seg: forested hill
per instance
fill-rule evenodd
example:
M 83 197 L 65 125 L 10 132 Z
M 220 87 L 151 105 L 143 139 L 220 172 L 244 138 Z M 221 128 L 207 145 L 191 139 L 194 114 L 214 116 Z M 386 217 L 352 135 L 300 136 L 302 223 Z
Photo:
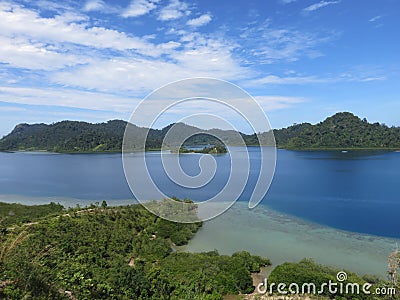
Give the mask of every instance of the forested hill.
M 172 250 L 179 246 L 186 245 L 203 223 L 176 223 L 159 218 L 140 205 L 109 207 L 104 200 L 102 205 L 92 205 L 86 208 L 71 208 L 67 210 L 60 205 L 54 204 L 27 207 L 19 204 L 0 203 L 0 220 L 5 222 L 0 222 L 0 299 L 67 299 L 166 299 L 221 299 L 227 294 L 250 293 L 254 291 L 251 272 L 260 272 L 260 267 L 270 265 L 269 259 L 251 255 L 247 251 L 236 252 L 230 256 L 220 255 L 215 251 L 200 253 L 186 253 Z M 171 209 L 170 203 L 158 202 L 156 206 Z M 188 211 L 197 219 L 195 208 Z
M 324 149 L 337 148 L 344 149 L 361 148 L 400 149 L 400 127 L 390 127 L 377 123 L 368 123 L 366 119 L 361 119 L 348 111 L 336 114 L 317 124 L 313 125 L 308 123 L 296 124 L 292 126 L 274 131 L 277 146 L 281 148 L 294 149 Z M 73 121 L 64 121 L 48 125 L 44 124 L 18 124 L 12 132 L 0 140 L 0 151 L 33 150 L 43 150 L 57 152 L 94 152 L 121 151 L 122 140 L 127 122 L 120 120 L 113 120 L 106 123 L 95 124 Z M 237 144 L 236 135 L 231 131 L 212 129 L 203 134 L 194 135 L 185 145 L 219 144 L 220 142 L 210 135 L 222 136 L 231 145 Z M 146 146 L 147 150 L 160 148 L 163 140 L 172 124 L 162 129 L 150 129 Z M 178 131 L 185 135 L 197 132 L 198 128 L 181 123 Z M 257 145 L 256 135 L 248 135 L 240 133 L 247 145 Z M 135 130 L 131 131 L 140 136 L 146 133 L 148 129 L 129 124 Z
M 290 149 L 320 149 L 339 148 L 344 149 L 361 148 L 400 149 L 400 127 L 389 127 L 383 124 L 375 123 L 371 124 L 365 119 L 362 120 L 358 117 L 348 112 L 338 113 L 315 125 L 306 123 L 290 126 L 290 127 L 273 131 L 279 147 Z
M 15 127 L 12 132 L 4 137 L 0 141 L 0 150 L 6 151 L 23 150 L 44 150 L 58 152 L 104 151 L 120 151 L 122 143 L 123 135 L 127 122 L 119 120 L 114 120 L 106 123 L 93 124 L 84 122 L 70 121 L 64 121 L 48 125 L 46 124 L 20 124 Z
M 11 133 L 3 137 L 0 141 L 0 151 L 16 151 L 20 150 L 35 151 L 42 150 L 56 152 L 112 152 L 121 151 L 123 136 L 127 125 L 131 126 L 129 131 L 132 135 L 133 148 L 141 148 L 139 144 L 135 146 L 135 137 L 143 137 L 148 132 L 148 136 L 146 142 L 146 149 L 157 149 L 161 148 L 163 140 L 169 129 L 174 125 L 177 133 L 178 131 L 183 136 L 195 135 L 186 141 L 184 145 L 221 145 L 221 142 L 212 135 L 221 137 L 231 145 L 239 145 L 237 133 L 233 131 L 216 129 L 206 130 L 201 130 L 195 127 L 181 123 L 169 125 L 162 129 L 148 129 L 131 124 L 121 120 L 113 120 L 106 123 L 101 123 L 93 124 L 85 122 L 71 121 L 64 121 L 51 124 L 20 124 L 15 127 Z M 252 145 L 257 144 L 257 140 L 255 135 L 251 135 L 241 134 L 247 144 Z M 195 134 L 201 131 L 207 133 Z

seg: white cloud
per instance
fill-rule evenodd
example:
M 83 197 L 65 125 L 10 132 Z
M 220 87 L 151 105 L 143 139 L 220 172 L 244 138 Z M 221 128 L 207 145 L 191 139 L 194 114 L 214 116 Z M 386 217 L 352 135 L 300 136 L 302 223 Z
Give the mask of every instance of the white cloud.
M 135 37 L 119 31 L 101 27 L 91 27 L 87 16 L 70 12 L 47 18 L 41 17 L 37 11 L 14 5 L 0 4 L 0 61 L 13 67 L 26 69 L 37 80 L 44 80 L 52 84 L 116 93 L 122 92 L 142 96 L 154 89 L 173 80 L 196 76 L 217 77 L 229 80 L 240 80 L 252 73 L 250 69 L 240 65 L 240 60 L 233 57 L 233 52 L 239 45 L 219 37 L 197 32 L 192 33 L 180 30 L 174 39 L 158 44 L 148 37 Z M 175 6 L 179 3 L 181 8 L 188 8 L 180 2 L 172 2 Z M 41 70 L 48 71 L 38 74 L 33 70 Z M 108 51 L 113 49 L 112 56 Z
M 40 112 L 41 115 L 34 119 L 35 122 L 42 122 L 46 119 L 51 118 L 75 119 L 79 118 L 84 119 L 112 119 L 116 117 L 127 119 L 134 109 L 142 99 L 122 96 L 118 96 L 106 93 L 78 91 L 64 88 L 53 89 L 33 88 L 17 88 L 0 86 L 0 100 L 7 105 L 0 106 L 0 110 L 8 113 L 29 112 L 29 115 L 21 121 L 25 122 L 35 116 L 35 111 Z M 223 116 L 234 123 L 239 124 L 243 121 L 241 116 L 236 113 L 232 115 L 232 110 L 223 105 L 208 101 L 203 102 L 191 102 L 186 105 L 174 107 L 163 113 L 162 118 L 166 119 L 165 126 L 173 120 L 193 114 L 205 113 Z M 262 95 L 254 97 L 265 111 L 272 111 L 289 108 L 307 101 L 303 98 L 297 97 Z M 154 111 L 162 108 L 163 104 L 157 100 L 151 102 L 147 109 Z M 140 125 L 147 123 L 146 114 L 135 119 L 134 123 Z M 233 102 L 238 101 L 237 105 L 249 100 L 240 98 L 231 98 Z M 248 116 L 252 116 L 253 111 L 241 111 Z M 88 111 L 72 111 L 71 109 L 82 109 Z M 20 106 L 28 103 L 30 107 Z M 203 124 L 202 128 L 207 128 L 207 124 Z M 32 105 L 39 106 L 33 110 Z M 42 112 L 46 112 L 44 116 Z
M 267 76 L 248 81 L 245 85 L 253 86 L 266 85 L 270 84 L 281 85 L 291 84 L 295 85 L 300 84 L 304 84 L 317 83 L 326 82 L 326 79 L 323 79 L 317 78 L 313 76 L 304 76 L 286 77 L 282 77 L 274 75 L 269 75 Z
M 4 113 L 8 113 L 23 112 L 27 112 L 27 109 L 25 108 L 20 107 L 16 106 L 0 106 L 0 112 Z
M 387 79 L 387 76 L 384 75 L 382 71 L 377 68 L 366 66 L 357 66 L 359 67 L 354 67 L 347 71 L 333 76 L 319 76 L 321 77 L 313 76 L 289 76 L 285 77 L 274 75 L 269 75 L 249 80 L 244 82 L 244 85 L 247 86 L 254 87 L 266 85 L 295 85 L 318 84 L 344 83 L 363 82 L 382 81 Z
M 83 7 L 83 11 L 86 12 L 91 12 L 96 11 L 107 14 L 120 14 L 122 9 L 119 6 L 113 5 L 108 4 L 102 0 L 88 0 L 84 3 L 86 4 Z
M 385 76 L 382 76 L 378 77 L 370 77 L 362 78 L 358 81 L 365 82 L 378 81 L 382 81 L 387 79 L 387 77 Z
M 337 34 L 335 32 L 331 32 L 325 36 L 318 36 L 312 33 L 301 31 L 291 28 L 273 28 L 268 20 L 259 26 L 252 26 L 242 29 L 242 32 L 239 37 L 246 40 L 249 50 L 247 50 L 247 57 L 249 57 L 249 64 L 259 63 L 266 64 L 270 64 L 282 61 L 287 61 L 291 62 L 296 61 L 301 57 L 315 58 L 323 55 L 320 52 L 316 50 L 316 46 L 330 41 L 336 38 Z
M 382 81 L 387 79 L 387 77 L 384 73 L 384 71 L 374 68 L 370 68 L 363 66 L 357 66 L 359 67 L 354 67 L 350 70 L 339 75 L 336 81 L 355 82 L 365 82 Z
M 87 17 L 77 14 L 67 13 L 69 14 L 58 15 L 53 18 L 43 18 L 35 11 L 23 8 L 15 5 L 0 4 L 0 31 L 1 35 L 11 37 L 18 36 L 27 40 L 39 40 L 46 43 L 67 43 L 76 45 L 106 49 L 112 49 L 121 51 L 126 50 L 132 50 L 143 55 L 150 56 L 156 56 L 160 55 L 160 51 L 154 45 L 139 37 L 129 36 L 123 32 L 102 27 L 94 27 L 85 22 Z
M 373 22 L 377 21 L 383 17 L 379 15 L 374 17 L 370 19 L 369 18 L 369 22 Z
M 30 5 L 35 5 L 40 9 L 44 8 L 45 9 L 49 11 L 57 12 L 58 13 L 62 13 L 68 11 L 73 12 L 77 9 L 69 4 L 71 3 L 59 1 L 45 0 L 38 0 L 36 1 L 26 1 L 24 2 L 29 2 Z
M 123 113 L 130 113 L 134 107 L 138 104 L 141 99 L 114 95 L 113 94 L 96 92 L 81 91 L 64 88 L 34 88 L 14 87 L 0 86 L 0 101 L 11 103 L 36 105 L 55 106 L 85 109 L 111 111 Z
M 187 16 L 191 13 L 189 9 L 187 4 L 178 0 L 170 0 L 169 4 L 160 11 L 158 19 L 164 21 L 174 20 L 179 18 L 185 15 Z
M 195 37 L 194 40 L 183 45 L 175 42 L 166 43 L 161 46 L 171 59 L 165 60 L 161 59 L 151 60 L 140 58 L 127 58 L 121 57 L 108 60 L 98 60 L 90 64 L 75 68 L 70 71 L 65 70 L 55 73 L 51 79 L 54 83 L 103 91 L 123 91 L 139 95 L 145 94 L 159 87 L 172 81 L 190 77 L 211 77 L 220 78 L 228 80 L 239 80 L 249 75 L 250 70 L 240 66 L 232 56 L 231 52 L 233 45 L 229 46 L 225 42 L 211 39 L 204 39 Z M 183 47 L 183 49 L 176 50 L 177 47 Z M 95 78 L 92 74 L 96 74 Z
M 53 70 L 75 65 L 82 61 L 75 55 L 62 54 L 48 49 L 49 48 L 40 43 L 31 43 L 26 41 L 25 39 L 4 37 L 0 36 L 0 43 L 3 47 L 0 47 L 0 62 L 7 64 L 13 67 L 29 69 Z
M 263 109 L 263 110 L 267 111 L 271 111 L 288 108 L 307 101 L 304 98 L 298 97 L 274 96 L 256 96 L 254 97 Z
M 212 19 L 212 18 L 210 14 L 204 14 L 200 16 L 200 17 L 189 20 L 186 24 L 190 26 L 197 27 L 205 25 L 209 23 Z
M 324 1 L 324 0 L 317 3 L 311 5 L 303 9 L 303 11 L 307 12 L 311 12 L 327 6 L 329 5 L 336 4 L 340 3 L 341 1 L 342 0 L 336 1 Z
M 106 6 L 104 2 L 105 1 L 99 0 L 90 0 L 86 2 L 83 9 L 85 10 L 83 11 L 99 11 L 103 10 Z
M 122 14 L 123 17 L 136 17 L 144 15 L 157 8 L 157 4 L 160 0 L 133 0 L 128 7 Z
M 169 41 L 169 42 L 158 45 L 160 46 L 158 47 L 164 50 L 168 50 L 175 49 L 181 46 L 181 43 L 173 41 Z

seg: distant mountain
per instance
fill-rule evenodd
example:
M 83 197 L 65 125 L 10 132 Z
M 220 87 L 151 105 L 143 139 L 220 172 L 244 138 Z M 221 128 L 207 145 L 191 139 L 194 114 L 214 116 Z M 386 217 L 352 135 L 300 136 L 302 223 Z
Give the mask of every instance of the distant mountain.
M 25 150 L 44 150 L 58 152 L 106 151 L 117 151 L 121 149 L 122 142 L 122 138 L 127 122 L 119 120 L 114 120 L 106 123 L 92 124 L 84 122 L 70 121 L 64 121 L 48 125 L 46 124 L 20 124 L 15 127 L 12 132 L 0 140 L 0 150 L 4 151 Z
M 142 150 L 143 145 L 141 143 L 148 131 L 146 143 L 146 149 L 157 149 L 161 148 L 164 138 L 173 125 L 175 131 L 180 134 L 175 134 L 173 140 L 169 139 L 170 143 L 175 144 L 181 140 L 181 137 L 195 135 L 186 141 L 184 145 L 204 145 L 208 144 L 219 145 L 223 143 L 219 140 L 212 136 L 216 134 L 231 145 L 239 144 L 237 132 L 214 129 L 210 130 L 202 130 L 196 127 L 188 125 L 182 123 L 172 124 L 160 130 L 156 129 L 150 129 L 139 127 L 121 120 L 113 120 L 106 123 L 101 123 L 93 124 L 84 122 L 72 121 L 64 121 L 51 124 L 20 124 L 15 127 L 10 134 L 3 137 L 0 141 L 0 151 L 16 151 L 20 150 L 31 151 L 37 151 L 39 150 L 57 152 L 112 152 L 121 151 L 123 138 L 126 126 L 129 125 L 129 143 L 130 149 Z M 255 136 L 242 134 L 243 137 L 249 141 L 255 140 Z
M 20 124 L 15 127 L 12 132 L 0 140 L 0 151 L 35 150 L 43 150 L 57 152 L 94 152 L 121 151 L 123 136 L 128 122 L 120 120 L 113 120 L 106 123 L 95 124 L 73 121 L 64 121 L 48 125 L 44 124 Z M 307 123 L 298 124 L 274 131 L 276 142 L 279 148 L 296 149 L 322 149 L 339 148 L 343 149 L 362 148 L 387 148 L 400 149 L 400 127 L 390 127 L 377 123 L 372 124 L 348 112 L 338 113 L 315 125 Z M 146 149 L 156 149 L 161 147 L 164 138 L 173 125 L 179 134 L 174 139 L 178 140 L 182 137 L 198 133 L 201 129 L 181 123 L 170 125 L 160 130 L 150 128 L 146 144 Z M 203 130 L 186 141 L 185 145 L 221 144 L 222 143 L 212 135 L 220 136 L 229 145 L 235 145 L 239 144 L 237 132 L 217 129 Z M 143 138 L 148 129 L 129 124 L 133 149 L 141 145 L 134 145 L 135 141 Z M 240 133 L 247 145 L 258 145 L 257 136 Z M 261 135 L 271 144 L 270 133 L 262 133 Z
M 291 149 L 318 149 L 341 148 L 345 149 L 360 148 L 379 148 L 383 149 L 387 148 L 400 149 L 400 127 L 389 127 L 383 124 L 375 123 L 371 124 L 365 119 L 362 120 L 353 114 L 348 112 L 338 113 L 315 125 L 306 123 L 290 126 L 290 127 L 273 131 L 280 147 Z

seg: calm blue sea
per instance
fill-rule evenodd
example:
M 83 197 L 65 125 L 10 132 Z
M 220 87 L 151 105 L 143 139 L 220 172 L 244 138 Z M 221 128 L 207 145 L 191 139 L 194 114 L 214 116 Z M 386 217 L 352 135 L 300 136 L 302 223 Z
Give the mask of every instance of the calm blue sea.
M 281 212 L 293 215 L 299 218 L 340 229 L 382 236 L 400 238 L 400 153 L 380 151 L 350 151 L 346 153 L 339 151 L 296 151 L 278 150 L 276 173 L 269 191 L 261 204 Z M 0 194 L 2 199 L 9 198 L 24 203 L 29 197 L 43 197 L 47 199 L 67 198 L 78 199 L 84 205 L 94 201 L 106 199 L 132 202 L 133 196 L 125 180 L 120 154 L 59 154 L 18 152 L 20 153 L 0 153 Z M 215 156 L 217 171 L 213 179 L 204 187 L 200 189 L 181 188 L 169 179 L 164 172 L 158 152 L 147 153 L 148 168 L 159 188 L 169 196 L 186 197 L 196 200 L 204 200 L 218 193 L 228 180 L 230 169 L 230 154 Z M 259 148 L 249 146 L 250 164 L 250 174 L 248 183 L 239 201 L 247 201 L 257 179 L 260 159 Z M 196 175 L 200 170 L 198 163 L 200 154 L 180 155 L 181 168 L 191 175 Z M 241 151 L 245 156 L 246 148 L 233 148 L 233 151 Z M 131 158 L 133 165 L 138 157 L 132 154 Z

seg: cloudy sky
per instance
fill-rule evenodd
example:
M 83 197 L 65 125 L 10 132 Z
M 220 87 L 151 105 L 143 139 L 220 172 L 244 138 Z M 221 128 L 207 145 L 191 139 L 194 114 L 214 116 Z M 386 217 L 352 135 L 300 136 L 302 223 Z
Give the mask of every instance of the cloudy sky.
M 192 77 L 211 77 L 229 81 L 240 86 L 257 99 L 269 118 L 272 126 L 278 128 L 305 121 L 315 123 L 338 111 L 350 111 L 373 122 L 379 121 L 391 125 L 400 125 L 400 0 L 250 0 L 246 1 L 210 0 L 125 0 L 51 1 L 45 0 L 21 1 L 0 1 L 0 136 L 5 135 L 18 123 L 53 122 L 66 119 L 100 122 L 112 119 L 127 119 L 141 99 L 155 89 L 172 81 Z

